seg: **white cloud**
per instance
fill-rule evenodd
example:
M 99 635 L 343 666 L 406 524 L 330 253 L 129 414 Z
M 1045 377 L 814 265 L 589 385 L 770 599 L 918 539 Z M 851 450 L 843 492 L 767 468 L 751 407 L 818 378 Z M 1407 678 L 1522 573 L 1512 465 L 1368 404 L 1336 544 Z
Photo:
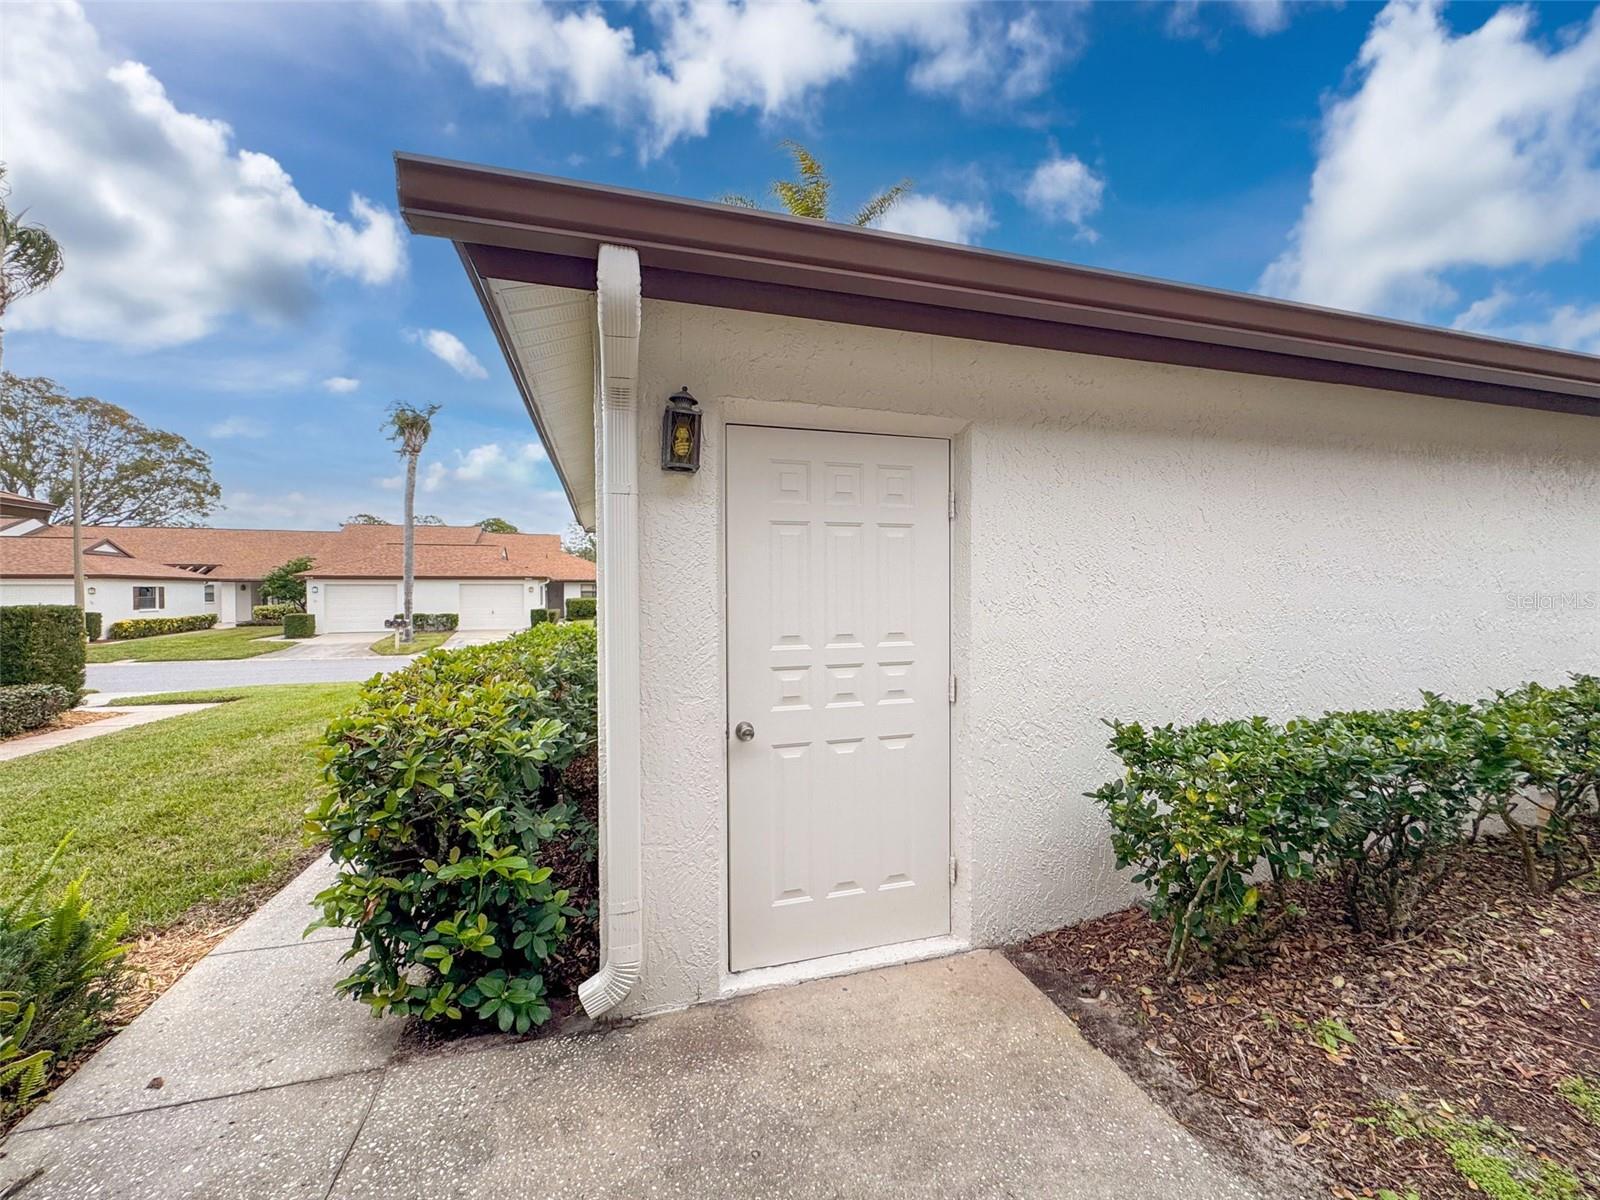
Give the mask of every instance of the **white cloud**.
M 437 461 L 430 464 L 423 481 L 424 490 L 437 491 L 447 483 L 473 485 L 507 484 L 526 485 L 537 479 L 540 466 L 548 461 L 543 445 L 535 441 L 518 444 L 489 443 L 453 452 L 453 462 L 449 464 Z
M 1549 50 L 1534 39 L 1529 8 L 1503 7 L 1470 34 L 1452 35 L 1433 4 L 1395 0 L 1377 18 L 1359 55 L 1357 87 L 1326 110 L 1310 196 L 1286 252 L 1265 271 L 1260 287 L 1267 292 L 1342 308 L 1421 317 L 1456 298 L 1447 274 L 1454 268 L 1543 264 L 1575 252 L 1600 219 L 1600 15 Z
M 1021 10 L 958 0 L 932 4 L 861 4 L 838 0 L 770 4 L 728 0 L 659 0 L 643 10 L 650 25 L 649 47 L 640 47 L 630 25 L 609 23 L 617 8 L 577 8 L 546 3 L 480 4 L 438 0 L 403 9 L 434 49 L 462 63 L 479 86 L 503 88 L 547 105 L 603 113 L 617 121 L 642 120 L 645 151 L 656 154 L 682 137 L 703 136 L 716 113 L 751 109 L 765 116 L 802 111 L 817 91 L 852 74 L 869 54 L 910 51 L 910 84 L 920 91 L 953 94 L 964 101 L 998 98 L 1015 103 L 1044 92 L 1053 69 L 1082 46 L 1081 5 L 1063 4 Z
M 1534 299 L 1521 297 L 1502 286 L 1496 286 L 1490 294 L 1472 303 L 1455 318 L 1452 326 L 1465 331 L 1600 355 L 1600 304 L 1587 306 L 1563 304 L 1551 307 Z
M 1169 33 L 1181 37 L 1204 37 L 1209 32 L 1199 17 L 1203 7 L 1214 10 L 1223 9 L 1235 16 L 1249 31 L 1261 37 L 1279 32 L 1288 27 L 1290 17 L 1289 4 L 1284 0 L 1227 0 L 1223 3 L 1202 4 L 1202 0 L 1174 0 L 1167 8 L 1166 28 Z
M 876 227 L 893 232 L 955 243 L 971 243 L 993 223 L 990 213 L 985 205 L 946 202 L 934 196 L 912 193 L 901 198 L 887 214 L 875 222 Z
M 447 331 L 438 329 L 407 331 L 408 339 L 419 342 L 430 352 L 465 378 L 481 379 L 487 377 L 487 371 L 480 362 L 457 336 Z
M 63 244 L 67 267 L 52 287 L 18 304 L 11 318 L 14 328 L 47 328 L 66 335 L 144 346 L 176 345 L 203 337 L 236 313 L 271 323 L 301 317 L 315 305 L 320 279 L 336 275 L 379 285 L 403 271 L 404 247 L 396 216 L 359 195 L 350 196 L 348 220 L 306 201 L 276 159 L 236 146 L 227 124 L 176 108 L 147 66 L 114 60 L 76 3 L 8 5 L 5 38 L 0 41 L 0 76 L 6 79 L 6 113 L 0 145 L 16 207 L 27 207 Z
M 269 428 L 262 422 L 248 416 L 232 416 L 210 426 L 207 431 L 210 437 L 218 439 L 246 438 L 251 439 L 266 437 Z
M 361 386 L 358 378 L 343 376 L 332 376 L 322 380 L 322 387 L 329 392 L 336 394 L 347 394 L 355 391 Z
M 1080 236 L 1093 240 L 1096 236 L 1086 223 L 1101 206 L 1106 181 L 1074 155 L 1061 156 L 1057 154 L 1041 162 L 1033 172 L 1023 190 L 1022 199 L 1028 207 L 1045 220 L 1070 223 L 1075 226 Z

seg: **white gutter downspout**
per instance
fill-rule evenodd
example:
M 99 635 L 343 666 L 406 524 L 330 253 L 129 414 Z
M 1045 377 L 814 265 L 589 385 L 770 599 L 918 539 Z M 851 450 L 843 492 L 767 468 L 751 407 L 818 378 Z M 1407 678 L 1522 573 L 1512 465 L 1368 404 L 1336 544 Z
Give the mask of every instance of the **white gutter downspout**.
M 641 275 L 636 250 L 603 244 L 597 255 L 599 502 L 597 508 L 601 762 L 600 767 L 600 856 L 602 964 L 598 972 L 579 986 L 579 999 L 590 1018 L 604 1014 L 629 995 L 641 970 L 640 652 L 638 574 L 638 363 L 641 322 Z

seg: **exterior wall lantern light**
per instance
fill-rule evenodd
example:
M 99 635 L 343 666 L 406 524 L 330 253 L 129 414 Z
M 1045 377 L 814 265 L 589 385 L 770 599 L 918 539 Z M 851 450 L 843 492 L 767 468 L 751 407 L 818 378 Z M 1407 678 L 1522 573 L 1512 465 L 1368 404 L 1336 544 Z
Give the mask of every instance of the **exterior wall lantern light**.
M 661 466 L 664 471 L 696 473 L 700 465 L 701 435 L 701 414 L 696 401 L 685 386 L 669 398 L 663 415 L 661 457 Z

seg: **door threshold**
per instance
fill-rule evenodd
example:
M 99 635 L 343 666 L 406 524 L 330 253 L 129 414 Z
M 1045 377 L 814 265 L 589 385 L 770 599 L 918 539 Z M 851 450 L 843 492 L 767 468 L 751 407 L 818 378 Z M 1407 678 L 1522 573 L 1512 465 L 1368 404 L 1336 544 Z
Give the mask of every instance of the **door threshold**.
M 818 958 L 724 974 L 719 992 L 721 999 L 787 985 L 953 955 L 972 949 L 969 941 L 947 934 L 924 939 L 875 947 Z

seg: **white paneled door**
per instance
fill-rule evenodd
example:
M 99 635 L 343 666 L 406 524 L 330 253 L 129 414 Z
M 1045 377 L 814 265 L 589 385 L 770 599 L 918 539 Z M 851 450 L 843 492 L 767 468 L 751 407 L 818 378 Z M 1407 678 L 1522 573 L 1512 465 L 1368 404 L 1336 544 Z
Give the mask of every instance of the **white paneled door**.
M 943 934 L 949 932 L 949 443 L 944 440 L 730 425 L 727 429 L 727 527 L 730 966 L 740 971 Z

